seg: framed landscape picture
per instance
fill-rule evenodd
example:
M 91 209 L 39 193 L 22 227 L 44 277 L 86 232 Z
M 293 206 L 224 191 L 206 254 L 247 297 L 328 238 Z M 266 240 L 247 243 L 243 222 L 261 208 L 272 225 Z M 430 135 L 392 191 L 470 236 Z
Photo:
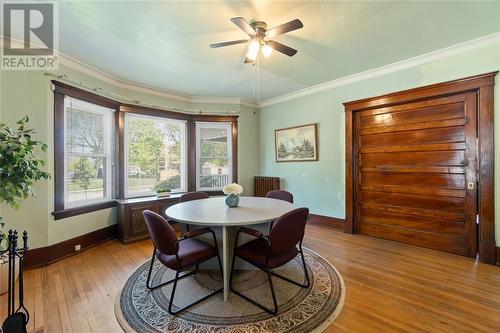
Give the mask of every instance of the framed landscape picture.
M 276 162 L 312 161 L 318 161 L 317 140 L 317 124 L 308 124 L 305 125 L 275 130 L 275 146 Z

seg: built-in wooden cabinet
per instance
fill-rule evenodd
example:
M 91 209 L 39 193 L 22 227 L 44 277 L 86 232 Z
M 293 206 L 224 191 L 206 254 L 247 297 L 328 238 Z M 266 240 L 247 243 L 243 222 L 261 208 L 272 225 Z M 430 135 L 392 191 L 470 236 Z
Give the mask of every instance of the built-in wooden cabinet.
M 124 243 L 129 243 L 149 238 L 148 232 L 142 212 L 145 210 L 150 210 L 165 216 L 165 210 L 169 207 L 177 203 L 179 199 L 179 195 L 175 195 L 165 198 L 153 196 L 154 197 L 148 197 L 127 199 L 117 200 L 118 204 L 118 238 Z

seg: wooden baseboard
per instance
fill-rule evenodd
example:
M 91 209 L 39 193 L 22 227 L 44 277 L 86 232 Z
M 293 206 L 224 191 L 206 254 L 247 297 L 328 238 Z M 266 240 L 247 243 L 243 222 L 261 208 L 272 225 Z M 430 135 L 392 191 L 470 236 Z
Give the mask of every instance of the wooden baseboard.
M 68 240 L 48 246 L 40 248 L 36 248 L 28 251 L 24 260 L 24 264 L 25 268 L 35 268 L 51 264 L 69 256 L 80 253 L 82 251 L 117 237 L 117 225 L 115 224 Z M 81 251 L 75 251 L 75 245 L 81 245 Z
M 345 220 L 343 219 L 332 217 L 314 214 L 309 214 L 309 218 L 308 223 L 314 225 L 327 228 L 338 231 L 344 232 Z

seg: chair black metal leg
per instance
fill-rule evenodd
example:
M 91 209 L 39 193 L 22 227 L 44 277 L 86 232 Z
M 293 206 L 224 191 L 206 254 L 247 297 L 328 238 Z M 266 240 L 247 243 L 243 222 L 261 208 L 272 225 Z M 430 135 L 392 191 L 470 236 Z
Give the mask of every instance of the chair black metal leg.
M 168 310 L 169 314 L 174 315 L 186 310 L 191 307 L 196 305 L 219 293 L 224 290 L 222 289 L 224 288 L 220 288 L 198 300 L 182 308 L 181 308 L 176 311 L 172 311 L 173 299 L 175 292 L 174 288 L 172 291 L 172 295 L 169 304 L 169 308 Z M 176 283 L 174 283 L 174 287 L 176 287 Z
M 273 299 L 274 311 L 270 312 L 273 314 L 276 314 L 278 311 L 278 307 L 276 298 L 273 284 L 272 280 L 271 271 L 269 270 L 266 272 L 267 274 L 270 286 L 272 297 Z
M 148 289 L 152 289 L 154 288 L 150 287 L 150 279 L 152 274 L 153 264 L 154 266 L 154 261 L 156 254 L 156 248 L 154 248 L 149 269 L 148 274 L 147 281 L 146 285 Z
M 306 284 L 301 284 L 288 278 L 273 272 L 270 272 L 272 275 L 282 279 L 293 284 L 303 288 L 308 288 L 310 285 L 310 281 L 305 260 L 301 246 L 300 247 L 300 251 L 299 251 L 301 255 L 302 264 L 306 280 Z
M 270 314 L 274 315 L 278 313 L 278 308 L 271 276 L 269 270 L 265 271 L 267 274 L 270 285 L 272 297 L 273 298 L 274 310 L 269 309 L 253 300 L 241 293 L 234 289 L 232 284 L 235 266 L 236 252 L 238 241 L 239 232 L 236 238 L 233 254 L 233 257 L 231 267 L 231 271 L 230 275 L 229 284 L 230 290 L 239 296 Z
M 268 279 L 270 286 L 273 301 L 274 309 L 269 309 L 243 294 L 239 292 L 232 287 L 232 281 L 233 269 L 231 272 L 230 284 L 230 288 L 232 292 L 246 300 L 256 306 L 268 313 L 272 315 L 276 315 L 278 311 L 277 301 L 276 298 L 274 288 L 271 277 L 271 275 L 270 271 L 265 271 L 268 277 Z
M 176 276 L 174 280 L 174 283 L 169 303 L 168 313 L 172 315 L 175 315 L 191 307 L 196 305 L 217 294 L 223 291 L 223 287 L 214 291 L 213 292 L 194 302 L 184 307 L 179 309 L 176 311 L 172 311 L 173 301 L 174 301 L 175 293 L 177 285 L 177 281 L 185 276 L 189 275 L 187 274 L 183 275 L 184 276 L 179 277 L 179 271 L 177 271 Z M 217 257 L 221 271 L 221 275 L 222 273 L 222 267 L 220 257 L 218 251 L 217 252 Z M 196 265 L 196 269 L 191 273 L 188 273 L 191 274 L 193 273 L 198 269 L 198 265 Z
M 172 289 L 171 296 L 169 302 L 168 312 L 172 315 L 174 314 L 172 311 L 172 307 L 174 298 L 177 285 L 178 278 L 179 274 L 179 271 L 176 271 L 176 275 L 174 280 L 174 284 Z
M 146 285 L 149 290 L 154 290 L 158 288 L 162 287 L 174 281 L 176 278 L 167 281 L 159 284 L 155 286 L 151 286 L 151 279 L 154 262 L 156 256 L 155 253 L 156 249 L 153 249 L 153 254 L 152 256 L 147 278 Z M 194 270 L 179 277 L 177 279 L 181 279 L 190 275 L 194 274 L 198 269 L 198 265 L 197 264 Z
M 306 280 L 306 284 L 301 284 L 286 277 L 280 275 L 269 270 L 264 270 L 267 274 L 273 300 L 274 310 L 267 308 L 234 289 L 232 285 L 232 281 L 234 269 L 234 264 L 236 255 L 233 255 L 233 260 L 230 278 L 230 288 L 232 292 L 246 300 L 270 314 L 275 315 L 278 311 L 278 307 L 277 303 L 273 284 L 272 280 L 272 276 L 275 276 L 293 284 L 303 288 L 308 288 L 310 285 L 310 281 L 304 256 L 302 248 L 300 242 L 299 247 L 299 252 L 301 255 L 302 264 Z
M 299 249 L 300 247 L 300 252 L 303 265 L 304 272 L 306 279 L 307 282 L 305 286 L 303 287 L 308 288 L 310 285 L 310 279 L 307 271 L 307 267 L 304 256 L 301 244 L 300 243 Z
M 186 274 L 180 277 L 179 276 L 179 272 L 176 272 L 176 276 L 169 303 L 168 313 L 172 315 L 175 315 L 191 307 L 196 305 L 217 294 L 223 291 L 223 286 L 219 289 L 218 289 L 196 301 L 184 307 L 179 309 L 176 311 L 172 311 L 172 307 L 175 295 L 177 284 L 177 280 L 191 274 L 191 273 Z M 223 272 L 222 264 L 216 240 L 215 233 L 212 231 L 213 238 L 216 251 L 217 258 L 221 274 L 222 276 Z M 200 266 L 196 264 L 195 269 L 192 273 L 196 272 Z M 222 281 L 223 284 L 223 278 Z

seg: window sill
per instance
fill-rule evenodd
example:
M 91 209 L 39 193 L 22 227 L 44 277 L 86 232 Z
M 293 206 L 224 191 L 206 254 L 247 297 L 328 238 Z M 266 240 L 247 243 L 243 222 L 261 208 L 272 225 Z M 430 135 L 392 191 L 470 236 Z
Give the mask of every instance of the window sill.
M 168 197 L 159 197 L 153 196 L 132 198 L 111 200 L 83 206 L 65 209 L 65 210 L 56 211 L 52 212 L 53 217 L 54 215 L 54 220 L 57 220 L 80 215 L 117 206 L 118 202 L 125 203 L 134 201 L 138 201 L 145 200 L 145 201 L 156 200 L 178 199 L 183 193 L 175 193 Z M 223 191 L 203 191 L 212 196 L 217 196 L 224 195 Z
M 52 214 L 55 220 L 63 219 L 66 218 L 83 214 L 104 209 L 117 206 L 116 200 L 111 200 L 109 201 L 101 202 L 89 205 L 71 208 L 59 211 L 54 211 Z

